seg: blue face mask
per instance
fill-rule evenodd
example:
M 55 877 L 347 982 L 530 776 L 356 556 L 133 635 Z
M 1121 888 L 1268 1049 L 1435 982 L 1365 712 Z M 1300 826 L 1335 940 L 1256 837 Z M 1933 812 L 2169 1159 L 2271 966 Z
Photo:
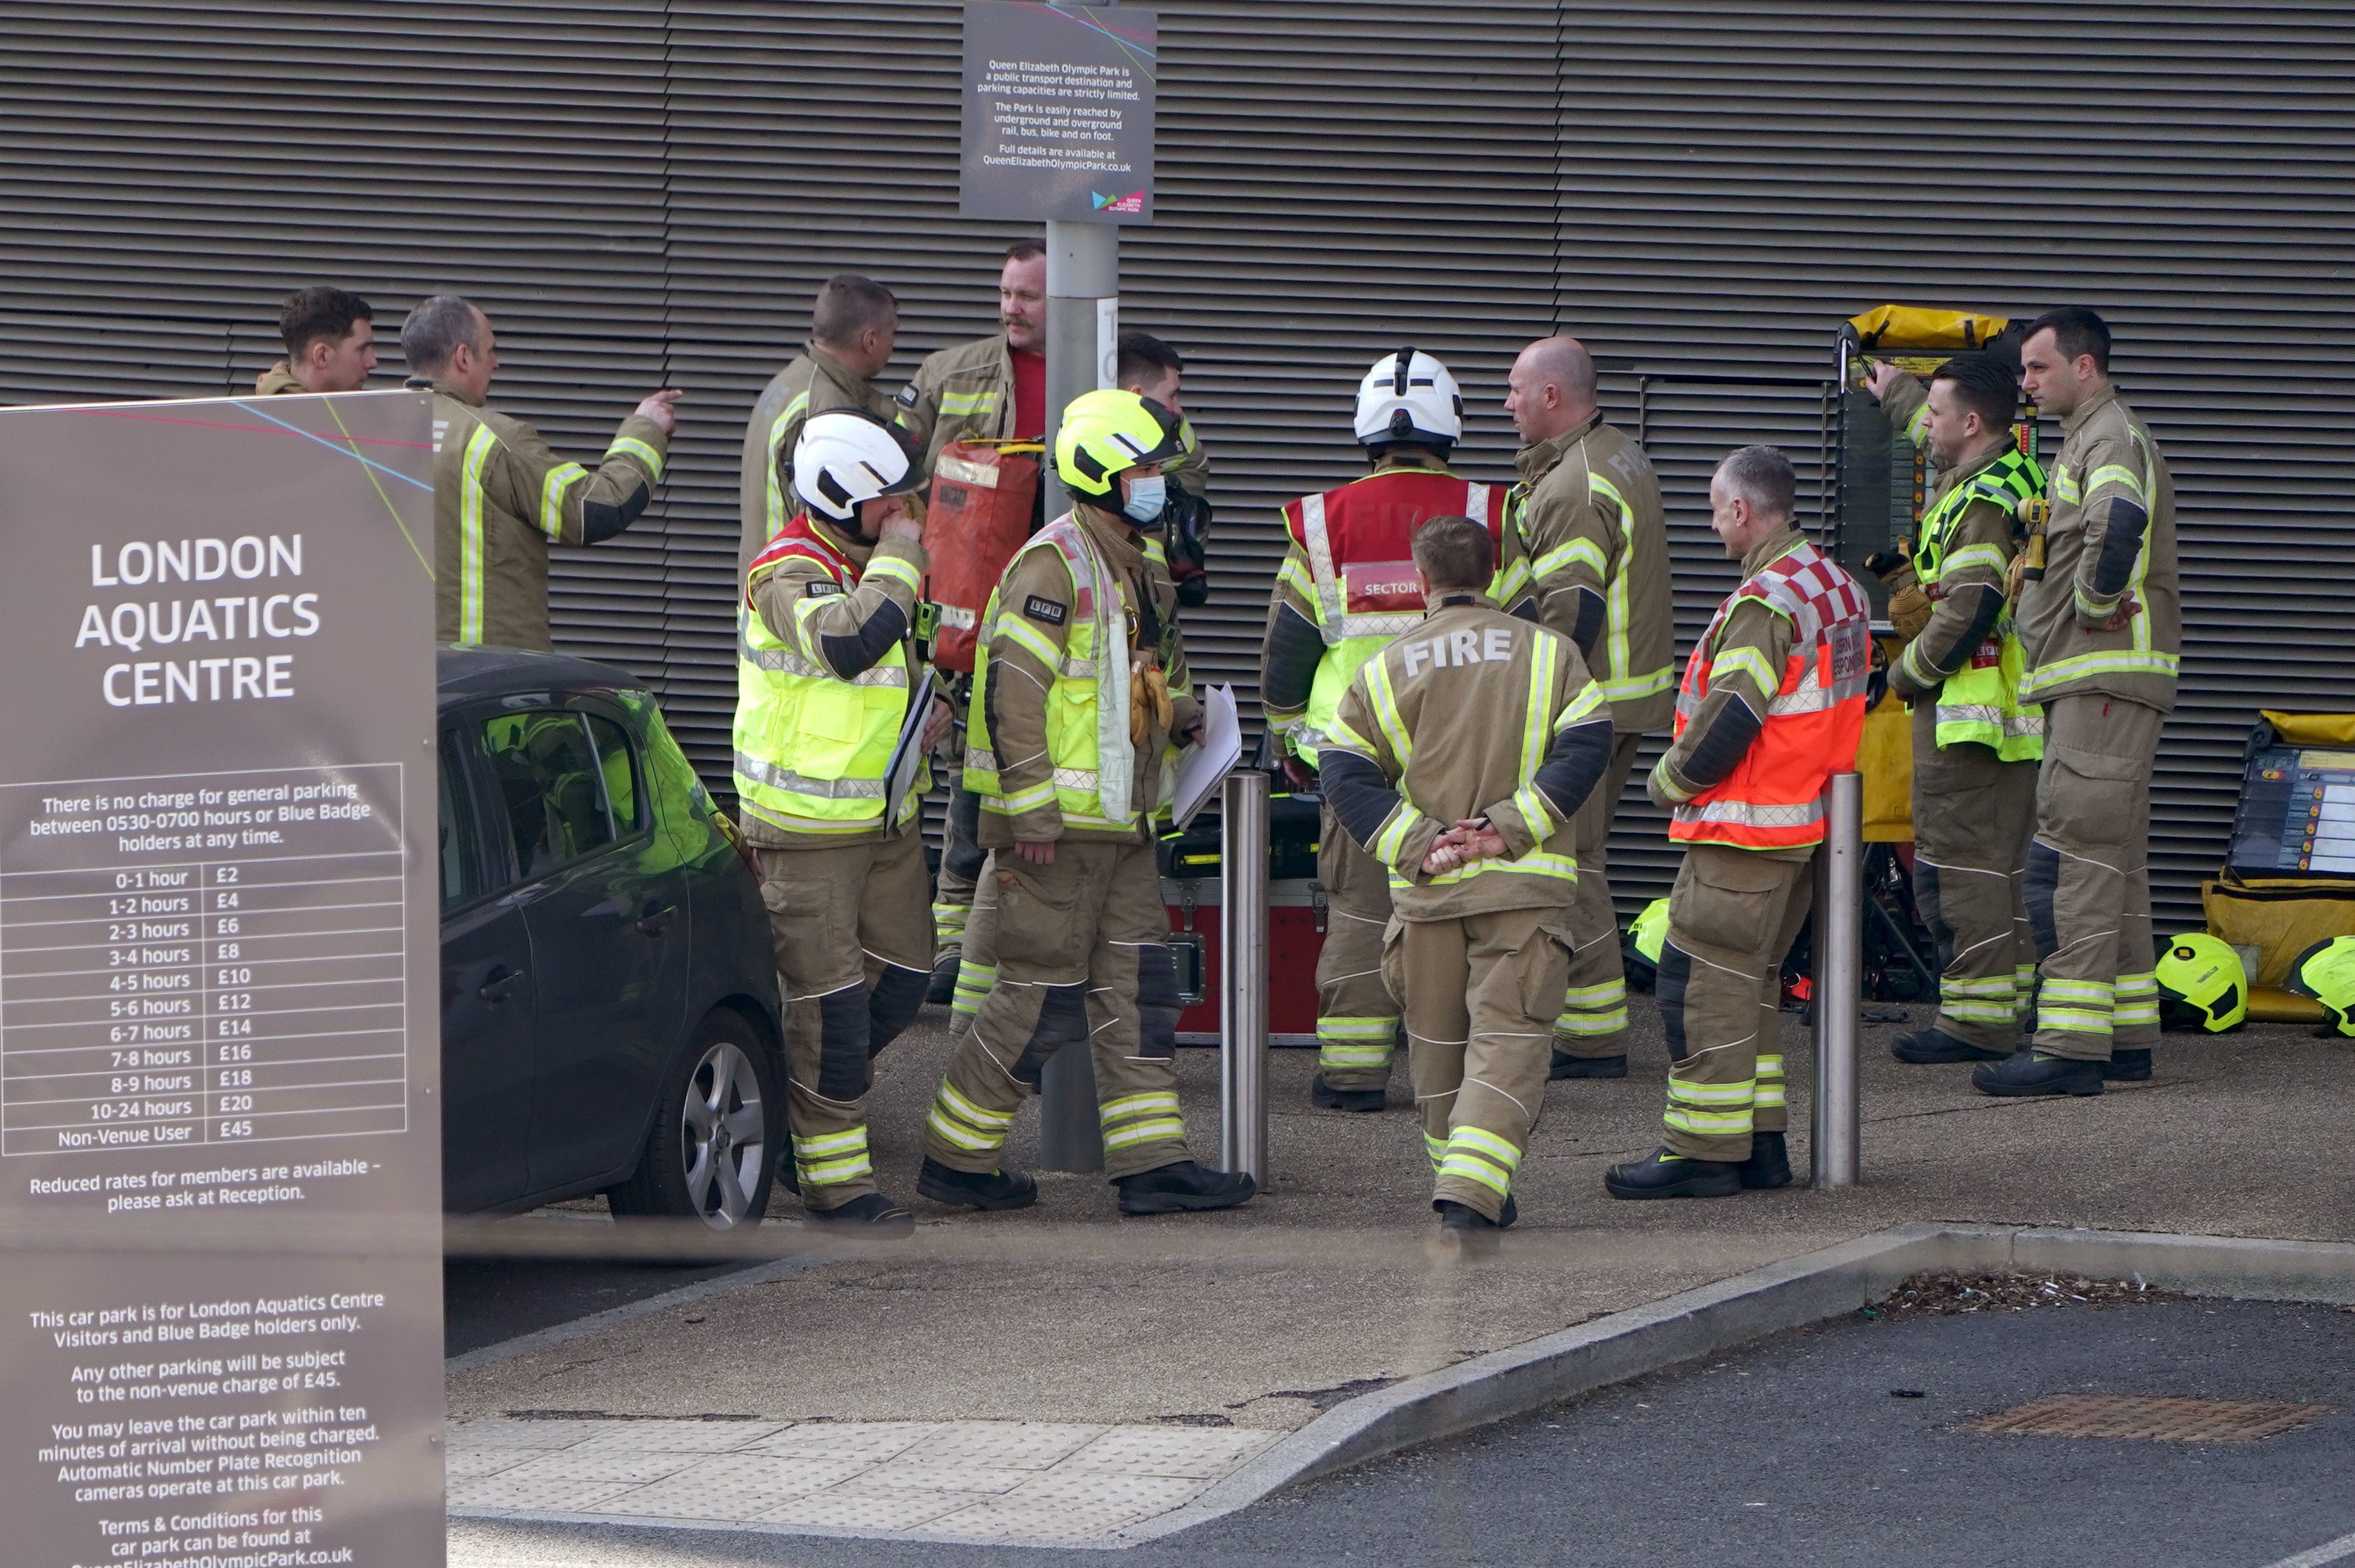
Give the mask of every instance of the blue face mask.
M 1166 502 L 1166 481 L 1162 475 L 1136 478 L 1129 481 L 1129 496 L 1122 509 L 1128 519 L 1141 524 L 1156 521 L 1162 515 Z

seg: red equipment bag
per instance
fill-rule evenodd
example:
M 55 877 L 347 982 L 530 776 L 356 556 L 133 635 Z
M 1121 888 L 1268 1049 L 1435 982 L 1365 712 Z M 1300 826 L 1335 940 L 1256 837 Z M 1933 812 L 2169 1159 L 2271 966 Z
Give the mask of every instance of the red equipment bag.
M 959 440 L 944 447 L 936 463 L 922 538 L 930 561 L 928 596 L 938 608 L 939 623 L 932 645 L 932 661 L 940 667 L 970 674 L 974 667 L 982 614 L 1007 564 L 1028 539 L 1039 482 L 1039 443 Z

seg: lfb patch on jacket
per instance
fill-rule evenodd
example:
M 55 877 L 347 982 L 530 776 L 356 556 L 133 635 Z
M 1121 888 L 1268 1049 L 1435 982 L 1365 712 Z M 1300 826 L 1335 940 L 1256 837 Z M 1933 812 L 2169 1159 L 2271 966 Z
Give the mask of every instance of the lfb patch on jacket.
M 1484 630 L 1460 629 L 1423 638 L 1401 641 L 1405 677 L 1414 678 L 1426 667 L 1436 668 L 1488 662 L 1508 662 L 1514 656 L 1515 633 L 1509 628 L 1490 627 Z
M 1062 603 L 1039 595 L 1033 594 L 1027 597 L 1024 605 L 1024 613 L 1027 617 L 1058 626 L 1063 625 L 1067 618 L 1067 607 Z
M 812 580 L 805 584 L 805 597 L 814 598 L 842 594 L 846 592 L 839 583 L 826 580 Z

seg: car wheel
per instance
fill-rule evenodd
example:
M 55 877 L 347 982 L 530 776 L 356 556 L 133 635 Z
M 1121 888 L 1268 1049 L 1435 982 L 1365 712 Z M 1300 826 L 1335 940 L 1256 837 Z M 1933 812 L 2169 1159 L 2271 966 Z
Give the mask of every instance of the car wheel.
M 744 1018 L 724 1008 L 708 1015 L 675 1066 L 663 1095 L 653 1132 L 637 1170 L 607 1194 L 615 1215 L 698 1220 L 715 1232 L 756 1225 L 765 1211 L 775 1164 L 773 1153 L 783 1114 L 770 1053 Z

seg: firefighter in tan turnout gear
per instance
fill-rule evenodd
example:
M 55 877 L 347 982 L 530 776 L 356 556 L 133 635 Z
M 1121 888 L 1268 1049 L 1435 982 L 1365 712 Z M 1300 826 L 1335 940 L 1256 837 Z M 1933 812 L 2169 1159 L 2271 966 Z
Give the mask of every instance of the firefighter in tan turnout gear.
M 668 389 L 650 394 L 620 424 L 596 470 L 559 459 L 530 424 L 488 407 L 485 400 L 499 363 L 492 323 L 478 308 L 457 295 L 428 298 L 409 314 L 400 331 L 403 354 L 413 373 L 405 385 L 432 390 L 435 449 L 437 640 L 443 644 L 490 645 L 542 651 L 552 649 L 548 588 L 549 546 L 593 544 L 621 533 L 645 510 L 661 476 L 679 391 Z
M 820 413 L 844 409 L 862 410 L 887 420 L 893 416 L 892 401 L 872 384 L 894 351 L 898 321 L 897 301 L 888 289 L 862 276 L 846 273 L 831 277 L 821 286 L 814 304 L 810 336 L 804 350 L 773 377 L 754 404 L 744 437 L 740 484 L 740 571 L 782 531 L 799 506 L 793 460 L 805 421 Z
M 1424 608 L 1411 548 L 1416 528 L 1435 516 L 1473 516 L 1497 537 L 1505 497 L 1501 488 L 1463 481 L 1447 471 L 1446 457 L 1462 434 L 1462 399 L 1451 373 L 1433 357 L 1407 348 L 1376 362 L 1360 382 L 1354 427 L 1373 472 L 1339 488 L 1293 501 L 1283 511 L 1291 543 L 1279 572 L 1263 642 L 1263 712 L 1288 750 L 1284 766 L 1295 786 L 1315 787 L 1318 757 L 1356 673 L 1396 635 L 1421 625 Z M 1316 1104 L 1354 1111 L 1381 1110 L 1401 1014 L 1381 974 L 1382 934 L 1392 915 L 1388 870 L 1339 826 L 1328 796 L 1324 802 L 1316 877 L 1327 899 L 1327 926 L 1316 967 L 1319 1071 L 1311 1086 Z
M 932 940 L 920 819 L 922 778 L 894 805 L 886 777 L 921 671 L 912 626 L 927 558 L 905 497 L 920 482 L 916 451 L 903 434 L 865 411 L 833 411 L 807 421 L 792 460 L 801 508 L 748 568 L 741 628 L 734 771 L 745 841 L 756 850 L 788 1010 L 787 1108 L 798 1189 L 811 1220 L 896 1235 L 912 1230 L 912 1218 L 877 1189 L 863 1107 L 871 1059 L 901 1032 L 921 1008 Z M 934 704 L 931 729 L 946 725 L 946 705 Z
M 1130 391 L 1106 389 L 1082 396 L 1066 410 L 1057 433 L 1056 466 L 1075 507 L 1033 538 L 1010 563 L 986 609 L 969 720 L 964 781 L 982 799 L 980 836 L 999 889 L 996 981 L 941 1084 L 928 1119 L 920 1193 L 941 1203 L 997 1210 L 1034 1202 L 1036 1180 L 999 1163 L 1008 1128 L 1052 1050 L 1082 1034 L 1092 1051 L 1105 1163 L 1124 1213 L 1229 1208 L 1253 1196 L 1250 1176 L 1202 1169 L 1188 1155 L 1174 1064 L 1179 1001 L 1156 860 L 1155 813 L 1167 795 L 1167 761 L 1175 738 L 1199 739 L 1200 724 L 1168 578 L 1149 560 L 1145 531 L 1161 518 L 1167 496 L 1161 465 L 1179 453 L 1178 416 Z
M 1897 1036 L 1891 1049 L 1900 1061 L 1934 1063 L 1998 1060 L 2011 1054 L 2033 963 L 2019 893 L 2043 736 L 2041 710 L 2019 699 L 2025 659 L 2007 599 L 2008 569 L 2025 541 L 2020 506 L 2043 495 L 2043 475 L 2014 438 L 2019 388 L 2009 367 L 1987 353 L 1967 353 L 1948 360 L 1926 388 L 1892 367 L 1876 367 L 1870 383 L 1897 424 L 1920 424 L 1924 449 L 1942 471 L 1909 559 L 1867 562 L 1893 582 L 1890 619 L 1908 642 L 1890 670 L 1891 688 L 1912 704 L 1912 818 L 1916 853 L 1913 878 L 1917 905 L 1937 945 L 1941 967 L 1939 1012 L 1928 1028 Z M 1910 571 L 1917 592 L 1902 591 Z
M 1511 613 L 1532 616 L 1574 643 L 1610 706 L 1614 738 L 1609 769 L 1582 807 L 1574 831 L 1580 874 L 1572 917 L 1573 955 L 1564 1002 L 1554 1028 L 1551 1077 L 1618 1078 L 1626 1072 L 1625 969 L 1606 872 L 1608 831 L 1643 735 L 1667 729 L 1672 713 L 1673 610 L 1664 514 L 1657 477 L 1641 447 L 1599 415 L 1593 358 L 1577 340 L 1557 336 L 1529 344 L 1511 368 L 1507 406 L 1525 443 L 1516 462 L 1520 477 L 1508 502 L 1498 602 Z
M 1853 768 L 1863 720 L 1870 660 L 1870 603 L 1859 585 L 1804 537 L 1793 521 L 1796 482 L 1787 457 L 1773 447 L 1753 446 L 1728 456 L 1711 480 L 1712 526 L 1743 574 L 1692 649 L 1678 699 L 1675 740 L 1648 779 L 1653 802 L 1672 810 L 1670 836 L 1687 853 L 1670 896 L 1668 933 L 1657 964 L 1657 990 L 1669 1056 L 1665 1144 L 1648 1158 L 1611 1168 L 1604 1185 L 1614 1198 L 1714 1197 L 1788 1184 L 1779 967 L 1811 903 L 1810 865 L 1825 830 L 1822 796 L 1829 773 Z
M 2028 1051 L 1973 1069 L 1976 1087 L 1996 1095 L 2098 1094 L 2105 1078 L 2147 1079 L 2159 1023 L 2147 861 L 2151 780 L 2162 723 L 2174 703 L 2181 642 L 2173 487 L 2166 462 L 2143 422 L 2121 400 L 2108 377 L 2109 330 L 2093 311 L 2069 306 L 2037 317 L 2021 349 L 2024 388 L 2034 402 L 2061 420 L 2065 437 L 2050 478 L 2051 507 L 2040 571 L 2024 571 L 2017 617 L 2028 665 L 2020 696 L 2043 706 L 2046 736 L 2023 893 L 2039 961 L 2034 1027 Z
M 1495 573 L 1490 528 L 1465 517 L 1441 517 L 1421 524 L 1411 547 L 1427 615 L 1371 655 L 1352 681 L 1318 752 L 1329 810 L 1356 842 L 1386 869 L 1395 912 L 1384 944 L 1383 968 L 1405 1008 L 1411 1072 L 1444 1239 L 1459 1246 L 1485 1245 L 1518 1217 L 1511 1185 L 1546 1094 L 1551 1027 L 1568 967 L 1569 912 L 1579 873 L 1572 848 L 1576 813 L 1607 768 L 1613 741 L 1607 705 L 1569 640 L 1499 610 L 1485 592 Z
M 262 396 L 362 390 L 378 364 L 371 308 L 364 299 L 338 288 L 322 285 L 299 290 L 282 302 L 279 328 L 288 354 L 258 375 L 255 390 Z

